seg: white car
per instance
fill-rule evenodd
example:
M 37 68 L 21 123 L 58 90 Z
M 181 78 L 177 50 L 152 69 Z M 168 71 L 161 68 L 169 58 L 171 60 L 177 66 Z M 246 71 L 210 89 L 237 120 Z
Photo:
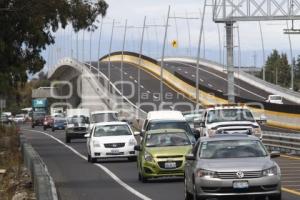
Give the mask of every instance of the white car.
M 267 100 L 266 101 L 266 102 L 274 104 L 283 104 L 282 96 L 278 95 L 269 95 Z
M 255 120 L 251 111 L 247 107 L 243 106 L 224 106 L 220 106 L 212 107 L 207 108 L 199 124 L 200 128 L 200 132 L 201 136 L 211 137 L 217 134 L 241 134 L 254 135 L 262 139 L 262 132 L 260 124 L 267 120 L 265 119 Z
M 103 122 L 101 123 L 96 123 L 89 133 L 85 135 L 87 139 L 88 161 L 93 163 L 97 161 L 97 159 L 104 158 L 127 158 L 131 161 L 136 161 L 137 154 L 133 147 L 137 144 L 134 134 L 132 130 L 128 124 L 124 122 Z
M 16 123 L 24 123 L 25 121 L 25 114 L 16 114 L 14 118 L 13 116 L 13 121 Z

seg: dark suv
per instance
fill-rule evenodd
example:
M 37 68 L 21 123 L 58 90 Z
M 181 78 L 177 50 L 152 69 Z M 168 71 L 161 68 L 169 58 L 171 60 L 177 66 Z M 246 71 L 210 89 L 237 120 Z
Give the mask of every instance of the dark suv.
M 33 112 L 32 119 L 32 128 L 34 128 L 36 126 L 43 126 L 44 119 L 46 115 L 46 113 L 44 112 Z

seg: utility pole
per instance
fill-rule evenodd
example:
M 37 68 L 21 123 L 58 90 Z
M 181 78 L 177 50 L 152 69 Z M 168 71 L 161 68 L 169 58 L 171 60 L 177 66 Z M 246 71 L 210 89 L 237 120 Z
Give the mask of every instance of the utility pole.
M 141 64 L 142 58 L 143 49 L 144 37 L 144 36 L 146 25 L 146 15 L 144 18 L 142 33 L 140 45 L 139 54 L 139 59 L 138 63 L 140 67 Z M 139 66 L 138 68 L 138 104 L 137 104 L 139 108 L 141 103 L 140 101 L 141 89 L 141 82 L 140 84 L 141 80 L 140 75 L 141 73 L 140 68 Z
M 202 42 L 203 28 L 204 22 L 204 18 L 206 7 L 206 0 L 204 2 L 203 11 L 201 21 L 201 23 L 199 37 L 198 43 L 197 56 L 196 74 L 196 105 L 198 105 L 199 99 L 199 74 L 200 60 L 201 46 Z
M 127 18 L 125 21 L 124 31 L 123 42 L 122 49 L 121 64 L 121 70 L 120 68 L 121 74 L 120 72 L 121 78 L 121 91 L 122 95 L 124 94 L 123 87 L 123 73 L 124 57 L 124 52 L 126 40 L 127 26 Z
M 109 49 L 108 66 L 108 77 L 109 81 L 108 86 L 108 90 L 110 93 L 110 89 L 111 75 L 111 60 L 110 56 L 111 58 L 112 44 L 114 31 L 115 23 L 115 19 L 113 19 L 111 34 Z
M 228 102 L 231 103 L 235 103 L 234 83 L 234 69 L 233 50 L 234 46 L 233 41 L 233 22 L 226 22 L 226 40 L 227 58 L 227 88 Z
M 170 11 L 170 7 L 169 5 L 168 10 L 167 18 L 166 22 L 164 38 L 163 45 L 161 60 L 161 64 L 160 79 L 160 93 L 161 103 L 163 103 L 163 77 L 164 63 L 165 51 L 167 36 L 169 23 Z

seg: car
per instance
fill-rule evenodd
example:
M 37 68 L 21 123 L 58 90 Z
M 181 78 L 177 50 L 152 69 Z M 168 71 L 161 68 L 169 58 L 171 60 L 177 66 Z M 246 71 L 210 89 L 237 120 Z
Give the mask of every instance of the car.
M 151 130 L 146 132 L 141 142 L 141 144 L 136 146 L 135 150 L 139 151 L 137 164 L 138 168 L 138 174 L 139 180 L 143 182 L 147 182 L 151 178 L 155 178 L 177 176 L 184 176 L 185 156 L 192 148 L 192 142 L 188 136 L 187 132 L 182 129 L 160 129 L 158 130 Z
M 89 120 L 87 116 L 83 115 L 76 115 L 70 116 L 69 114 L 69 118 L 68 116 L 67 121 L 65 129 L 65 141 L 66 143 L 70 143 L 72 139 L 83 139 L 85 138 L 85 134 L 88 133 L 89 129 Z
M 202 119 L 204 111 L 205 110 L 200 110 L 198 111 L 186 113 L 184 115 L 185 120 L 186 120 L 192 129 L 196 128 L 195 125 L 196 122 Z
M 278 104 L 283 104 L 283 100 L 282 96 L 278 95 L 269 95 L 267 100 L 266 101 L 267 103 Z
M 32 114 L 32 123 L 31 125 L 33 129 L 36 126 L 43 126 L 45 115 L 46 117 L 46 113 L 44 112 L 38 111 L 34 111 Z
M 95 163 L 97 159 L 104 158 L 127 158 L 131 161 L 136 161 L 137 154 L 133 146 L 138 145 L 133 132 L 131 128 L 127 123 L 123 122 L 104 122 L 100 123 L 96 123 L 92 129 L 91 129 L 90 133 L 85 135 L 87 138 L 88 162 Z
M 13 117 L 13 121 L 16 123 L 24 123 L 25 121 L 25 114 L 17 114 Z
M 48 128 L 52 128 L 53 124 L 53 117 L 50 115 L 48 115 L 44 117 L 43 125 L 43 129 L 46 130 Z
M 194 143 L 195 143 L 197 139 L 198 139 L 200 134 L 198 130 L 194 129 L 191 129 L 191 128 L 181 112 L 172 110 L 173 111 L 151 111 L 147 114 L 147 118 L 146 118 L 142 127 L 141 136 L 143 136 L 144 132 L 151 130 L 164 129 L 181 129 L 185 131 L 188 135 L 193 144 Z
M 219 106 L 213 106 L 206 108 L 202 118 L 197 126 L 199 126 L 200 130 L 200 135 L 202 136 L 209 137 L 213 136 L 217 134 L 234 134 L 238 133 L 243 134 L 254 135 L 262 139 L 263 133 L 261 129 L 260 124 L 266 122 L 266 119 L 261 116 L 260 120 L 255 120 L 252 113 L 246 106 L 240 105 L 221 105 Z
M 9 116 L 8 116 L 5 114 L 1 114 L 0 123 L 3 124 L 8 124 L 12 122 L 9 120 Z
M 103 111 L 97 111 L 91 112 L 90 117 L 90 127 L 91 129 L 94 125 L 94 124 L 103 122 L 120 121 L 119 118 L 118 113 L 119 112 L 110 110 L 107 110 Z
M 52 132 L 54 132 L 56 130 L 64 130 L 66 125 L 66 119 L 61 117 L 55 117 L 53 120 L 53 124 L 51 130 L 52 128 Z
M 215 198 L 228 197 L 233 198 L 237 196 L 266 197 L 270 200 L 281 200 L 281 172 L 278 164 L 271 159 L 280 156 L 279 152 L 272 152 L 270 155 L 259 138 L 251 135 L 236 134 L 234 135 L 217 135 L 210 137 L 201 137 L 191 151 L 192 152 L 186 155 L 185 176 L 185 196 L 187 200 L 193 199 L 197 199 L 201 200 Z

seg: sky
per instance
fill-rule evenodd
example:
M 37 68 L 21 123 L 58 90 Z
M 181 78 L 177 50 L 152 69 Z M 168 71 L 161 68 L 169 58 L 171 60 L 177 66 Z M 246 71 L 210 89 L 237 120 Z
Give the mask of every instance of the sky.
M 95 60 L 109 52 L 109 43 L 111 36 L 112 22 L 115 18 L 116 24 L 114 31 L 112 46 L 112 51 L 118 51 L 122 49 L 122 45 L 125 20 L 128 19 L 128 25 L 132 27 L 128 29 L 125 46 L 125 50 L 138 52 L 141 38 L 141 28 L 145 16 L 147 17 L 146 24 L 150 26 L 145 30 L 144 54 L 154 58 L 160 58 L 162 53 L 162 46 L 166 20 L 168 6 L 170 6 L 170 17 L 167 37 L 166 52 L 166 56 L 189 56 L 196 57 L 197 47 L 198 44 L 203 6 L 203 0 L 125 0 L 105 0 L 109 5 L 106 15 L 103 20 L 103 28 L 100 42 L 99 43 L 100 28 L 92 33 L 81 31 L 76 35 L 69 26 L 66 30 L 59 30 L 56 34 L 56 44 L 50 47 L 44 52 L 44 56 L 47 61 L 47 67 L 51 67 L 61 58 L 68 56 L 72 56 L 82 61 Z M 290 59 L 292 54 L 294 57 L 300 55 L 300 50 L 297 45 L 300 41 L 300 35 L 290 35 L 291 43 L 291 49 L 288 35 L 282 33 L 287 26 L 286 21 L 267 21 L 261 23 L 265 53 L 265 57 L 263 57 L 262 45 L 260 31 L 258 22 L 243 22 L 235 23 L 234 27 L 235 65 L 261 67 L 267 56 L 271 53 L 272 49 L 276 49 L 283 53 L 287 54 Z M 213 22 L 212 11 L 212 7 L 207 5 L 204 17 L 204 29 L 201 50 L 201 57 L 225 64 L 225 43 L 224 24 L 217 24 Z M 178 41 L 178 48 L 173 48 L 171 44 L 172 40 Z M 186 17 L 194 19 L 174 19 L 174 16 L 179 17 Z M 240 53 L 240 60 L 238 51 L 240 47 Z M 100 43 L 100 53 L 98 50 Z M 295 26 L 299 27 L 298 22 Z

